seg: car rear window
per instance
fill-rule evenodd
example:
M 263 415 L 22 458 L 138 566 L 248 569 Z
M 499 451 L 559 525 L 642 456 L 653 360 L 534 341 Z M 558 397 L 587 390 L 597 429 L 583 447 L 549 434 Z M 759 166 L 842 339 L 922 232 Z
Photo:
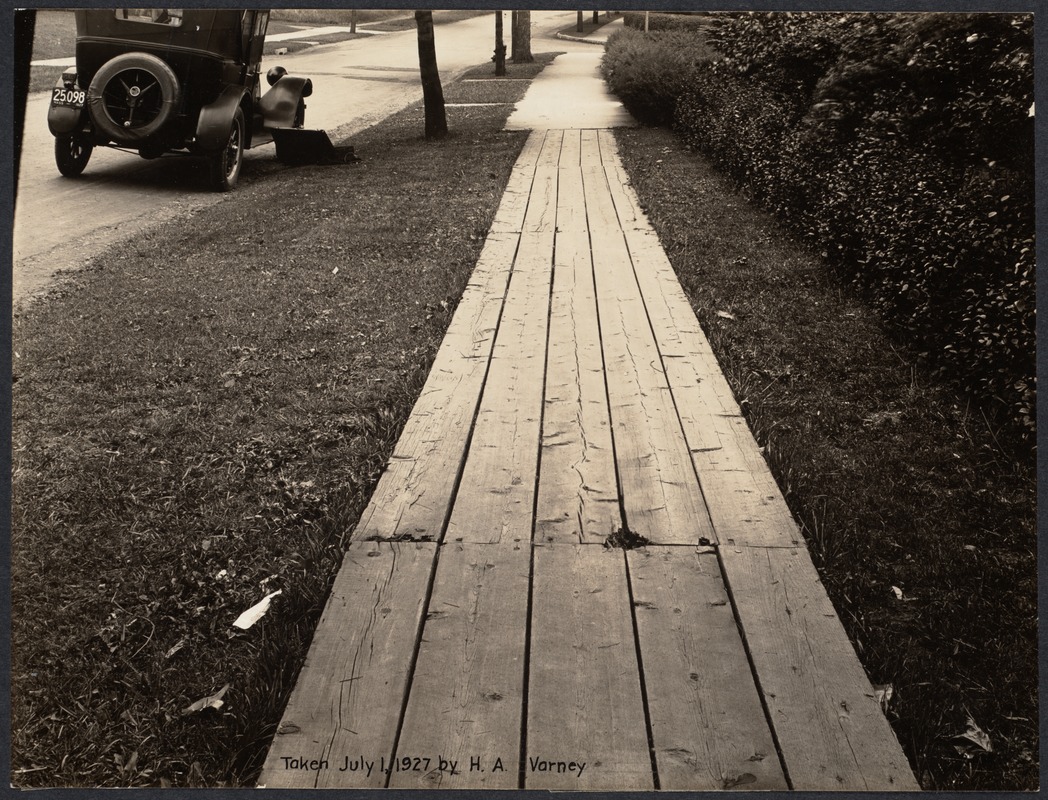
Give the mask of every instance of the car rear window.
M 118 20 L 175 26 L 181 26 L 183 17 L 183 9 L 159 8 L 119 8 L 114 11 Z

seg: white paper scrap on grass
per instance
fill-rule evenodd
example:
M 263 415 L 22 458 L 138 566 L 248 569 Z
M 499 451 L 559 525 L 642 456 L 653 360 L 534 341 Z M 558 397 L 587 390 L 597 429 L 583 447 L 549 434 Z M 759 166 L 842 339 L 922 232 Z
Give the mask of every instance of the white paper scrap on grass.
M 233 623 L 233 626 L 244 630 L 248 629 L 258 622 L 268 611 L 272 598 L 280 594 L 283 590 L 278 590 L 267 595 L 258 603 L 242 613 Z

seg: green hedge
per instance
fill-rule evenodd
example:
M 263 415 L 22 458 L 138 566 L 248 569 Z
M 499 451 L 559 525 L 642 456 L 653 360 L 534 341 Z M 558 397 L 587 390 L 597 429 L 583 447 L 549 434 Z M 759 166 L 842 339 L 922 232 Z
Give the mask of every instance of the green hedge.
M 693 63 L 660 85 L 651 75 L 674 57 L 651 52 L 662 45 L 657 35 L 629 34 L 649 41 L 608 48 L 606 74 L 618 75 L 615 52 L 630 52 L 629 91 L 634 106 L 646 95 L 660 107 L 645 109 L 645 121 L 664 120 L 670 112 L 679 135 L 745 186 L 749 194 L 806 237 L 941 368 L 949 370 L 974 396 L 1005 405 L 1024 432 L 1033 433 L 1035 388 L 1034 177 L 1032 19 L 1030 15 L 753 13 L 721 15 L 704 34 L 722 57 Z

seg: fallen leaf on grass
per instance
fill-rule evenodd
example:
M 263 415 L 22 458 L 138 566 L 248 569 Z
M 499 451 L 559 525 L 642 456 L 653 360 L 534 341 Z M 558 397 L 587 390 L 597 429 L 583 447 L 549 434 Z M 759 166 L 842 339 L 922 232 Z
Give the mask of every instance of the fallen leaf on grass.
M 261 601 L 244 612 L 233 622 L 233 626 L 245 630 L 247 630 L 260 620 L 268 611 L 272 598 L 280 594 L 283 590 L 278 590 L 265 596 Z
M 209 708 L 219 709 L 224 705 L 223 696 L 228 690 L 230 684 L 226 683 L 219 691 L 212 695 L 200 699 L 193 703 L 181 711 L 182 715 L 188 715 Z
M 165 659 L 169 659 L 185 646 L 188 641 L 186 637 L 183 637 L 174 645 L 167 651 L 165 655 Z
M 916 598 L 911 596 L 905 596 L 903 592 L 900 588 L 895 586 L 891 586 L 891 589 L 895 596 L 897 600 L 905 602 L 912 602 L 916 600 Z
M 993 752 L 993 748 L 991 740 L 987 733 L 981 729 L 970 715 L 968 715 L 967 722 L 967 728 L 965 732 L 954 737 L 968 740 L 979 748 L 984 752 Z M 967 758 L 971 758 L 973 754 L 972 750 L 963 746 L 956 746 L 959 752 Z
M 724 311 L 716 311 L 718 317 L 730 320 L 734 320 L 736 319 L 734 315 L 728 312 Z

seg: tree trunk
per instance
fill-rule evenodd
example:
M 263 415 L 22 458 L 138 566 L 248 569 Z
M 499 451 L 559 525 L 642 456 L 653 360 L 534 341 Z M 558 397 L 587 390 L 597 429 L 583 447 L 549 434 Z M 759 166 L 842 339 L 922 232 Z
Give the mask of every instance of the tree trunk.
M 506 73 L 506 47 L 504 42 L 503 27 L 503 11 L 495 11 L 495 49 L 494 53 L 495 71 L 496 76 L 504 76 Z M 515 20 L 516 12 L 512 12 Z
M 432 10 L 415 10 L 417 32 L 420 74 L 424 97 L 425 119 L 425 135 L 427 139 L 442 138 L 448 133 L 444 98 L 437 65 Z
M 512 36 L 512 59 L 514 63 L 529 63 L 534 61 L 531 49 L 531 25 L 530 10 L 518 10 L 513 13 Z
M 350 33 L 354 35 L 357 31 L 357 9 L 353 8 L 355 9 L 351 9 L 351 14 Z
M 594 11 L 592 20 L 594 24 L 599 24 L 599 11 Z
M 576 29 L 578 33 L 583 33 L 584 15 L 584 11 L 577 11 L 577 24 Z

